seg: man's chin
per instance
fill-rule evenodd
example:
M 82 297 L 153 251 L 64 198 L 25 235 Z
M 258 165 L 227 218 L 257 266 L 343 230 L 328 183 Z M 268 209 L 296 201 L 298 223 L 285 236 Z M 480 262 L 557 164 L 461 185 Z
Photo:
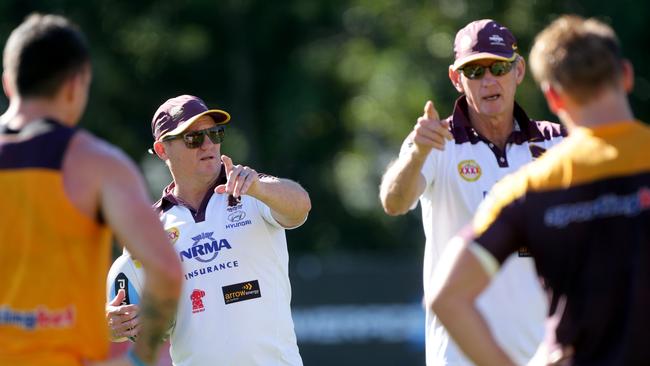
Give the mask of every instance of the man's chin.
M 497 117 L 506 112 L 505 104 L 502 98 L 499 98 L 499 100 L 491 102 L 483 103 L 481 106 L 481 114 L 487 117 Z
M 208 166 L 200 167 L 197 172 L 197 175 L 204 177 L 212 177 L 219 174 L 220 170 L 220 165 L 211 165 L 213 166 Z

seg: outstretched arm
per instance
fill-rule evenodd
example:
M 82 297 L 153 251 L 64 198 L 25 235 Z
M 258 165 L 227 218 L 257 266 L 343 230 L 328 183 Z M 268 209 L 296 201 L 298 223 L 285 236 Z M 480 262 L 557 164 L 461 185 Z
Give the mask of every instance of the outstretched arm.
M 424 191 L 426 182 L 421 170 L 431 149 L 444 150 L 445 139 L 451 140 L 452 136 L 446 123 L 440 120 L 432 102 L 428 101 L 425 106 L 423 115 L 418 119 L 413 131 L 407 136 L 404 143 L 409 145 L 407 152 L 391 163 L 383 177 L 380 189 L 380 199 L 385 212 L 390 215 L 400 215 L 406 213 Z
M 490 281 L 490 275 L 482 263 L 490 263 L 496 272 L 496 260 L 489 258 L 490 254 L 478 244 L 468 244 L 462 237 L 455 237 L 450 242 L 441 260 L 435 276 L 436 280 L 436 286 L 433 297 L 427 301 L 429 305 L 461 349 L 478 366 L 506 366 L 515 364 L 496 342 L 485 320 L 478 310 L 475 305 L 476 299 L 488 285 Z
M 424 191 L 426 184 L 425 177 L 420 173 L 427 156 L 415 151 L 411 150 L 408 156 L 402 155 L 390 164 L 383 176 L 380 188 L 380 199 L 385 212 L 389 215 L 394 216 L 405 214 L 413 205 L 418 198 Z
M 297 183 L 288 179 L 265 176 L 260 177 L 256 171 L 248 166 L 234 165 L 231 159 L 225 155 L 221 156 L 226 171 L 227 183 L 216 187 L 215 192 L 220 193 L 227 193 L 237 197 L 246 194 L 258 199 L 269 207 L 274 218 L 284 227 L 290 228 L 303 224 L 311 207 L 311 203 L 308 193 Z

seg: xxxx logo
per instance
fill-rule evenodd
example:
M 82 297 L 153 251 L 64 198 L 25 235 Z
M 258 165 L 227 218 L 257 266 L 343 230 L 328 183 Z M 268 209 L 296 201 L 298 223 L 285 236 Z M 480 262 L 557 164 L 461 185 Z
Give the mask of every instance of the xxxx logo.
M 180 235 L 178 228 L 174 227 L 173 227 L 170 229 L 166 230 L 168 238 L 172 244 L 176 244 L 175 243 L 178 239 Z
M 461 177 L 465 180 L 471 182 L 477 181 L 480 177 L 482 173 L 481 167 L 473 160 L 462 160 L 458 165 L 458 171 Z
M 245 284 L 241 287 L 245 290 L 251 290 L 253 287 L 251 283 L 247 283 Z

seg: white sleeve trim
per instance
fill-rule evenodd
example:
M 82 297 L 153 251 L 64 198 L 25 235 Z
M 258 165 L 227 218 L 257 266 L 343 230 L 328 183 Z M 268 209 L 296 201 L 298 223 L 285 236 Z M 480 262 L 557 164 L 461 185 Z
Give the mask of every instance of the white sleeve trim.
M 262 218 L 268 223 L 273 226 L 277 228 L 283 229 L 284 228 L 272 215 L 270 207 L 269 207 L 261 201 L 257 199 L 254 199 L 254 200 Z
M 468 249 L 472 252 L 483 268 L 490 277 L 494 276 L 499 270 L 499 264 L 495 257 L 485 248 L 476 242 L 472 242 L 468 245 Z
M 303 221 L 293 226 L 287 227 L 284 226 L 275 219 L 269 206 L 257 199 L 255 199 L 256 204 L 261 215 L 267 223 L 279 229 L 291 230 L 299 227 L 305 223 L 309 215 L 306 215 Z

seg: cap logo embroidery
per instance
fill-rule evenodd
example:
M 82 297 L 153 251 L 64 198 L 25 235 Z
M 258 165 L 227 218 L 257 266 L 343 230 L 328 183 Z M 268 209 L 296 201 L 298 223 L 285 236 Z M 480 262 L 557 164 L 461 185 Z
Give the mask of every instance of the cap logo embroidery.
M 493 45 L 498 45 L 505 46 L 504 39 L 500 36 L 495 34 L 489 37 L 490 42 L 491 40 L 490 44 Z
M 184 111 L 183 107 L 181 106 L 176 106 L 178 107 L 174 107 L 170 108 L 170 115 L 171 115 L 173 120 L 176 121 L 181 117 Z

